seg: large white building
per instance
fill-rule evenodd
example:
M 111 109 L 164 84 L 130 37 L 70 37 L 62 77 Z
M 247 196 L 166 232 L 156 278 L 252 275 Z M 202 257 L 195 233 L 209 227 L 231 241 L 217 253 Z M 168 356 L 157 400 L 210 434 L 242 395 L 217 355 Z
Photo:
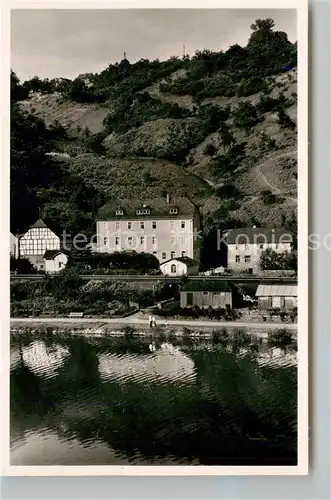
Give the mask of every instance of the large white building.
M 145 252 L 153 254 L 162 262 L 177 257 L 188 257 L 199 260 L 200 256 L 200 217 L 198 209 L 191 201 L 184 197 L 171 199 L 168 195 L 167 198 L 140 201 L 136 200 L 122 200 L 116 203 L 108 203 L 100 209 L 97 222 L 97 242 L 96 249 L 100 252 L 109 252 L 134 250 L 138 252 Z
M 293 237 L 288 230 L 281 228 L 260 228 L 253 227 L 249 228 L 242 228 L 230 229 L 222 235 L 227 248 L 227 265 L 228 269 L 240 272 L 243 271 L 254 274 L 260 272 L 260 263 L 261 253 L 267 249 L 271 249 L 279 253 L 290 252 L 292 248 Z
M 45 266 L 43 257 L 47 249 L 48 250 L 60 250 L 61 244 L 61 240 L 56 230 L 50 229 L 49 224 L 47 224 L 41 219 L 37 220 L 19 240 L 20 247 L 19 252 L 21 257 L 26 258 L 39 270 L 44 270 Z

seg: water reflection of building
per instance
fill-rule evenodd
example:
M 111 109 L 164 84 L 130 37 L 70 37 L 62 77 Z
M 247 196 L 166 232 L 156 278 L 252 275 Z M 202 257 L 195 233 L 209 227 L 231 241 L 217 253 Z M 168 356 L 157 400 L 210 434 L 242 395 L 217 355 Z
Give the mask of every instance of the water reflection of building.
M 101 354 L 99 357 L 99 372 L 102 379 L 114 378 L 118 379 L 132 378 L 144 380 L 145 379 L 153 379 L 174 380 L 181 379 L 190 380 L 195 377 L 195 366 L 190 357 L 182 353 L 180 349 L 175 347 L 170 344 L 162 344 L 160 348 L 154 354 L 134 356 L 132 355 L 120 356 L 113 354 Z
M 47 377 L 56 375 L 58 370 L 64 363 L 69 355 L 69 348 L 56 344 L 52 344 L 52 347 L 47 347 L 43 341 L 35 341 L 30 344 L 22 348 L 22 359 L 25 365 L 35 374 L 47 373 Z
M 293 349 L 286 349 L 286 350 L 276 347 L 271 348 L 266 346 L 265 349 L 261 349 L 257 357 L 257 361 L 259 365 L 264 365 L 287 366 L 293 366 L 297 364 L 297 352 Z

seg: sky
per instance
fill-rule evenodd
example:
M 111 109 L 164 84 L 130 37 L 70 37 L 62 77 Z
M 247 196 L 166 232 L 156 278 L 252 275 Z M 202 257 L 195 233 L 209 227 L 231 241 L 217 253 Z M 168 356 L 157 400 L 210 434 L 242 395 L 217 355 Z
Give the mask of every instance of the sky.
M 32 9 L 13 9 L 11 13 L 11 67 L 22 82 L 36 75 L 42 78 L 64 77 L 74 78 L 82 73 L 99 72 L 110 64 L 121 60 L 125 51 L 129 61 L 134 62 L 142 58 L 163 60 L 175 55 L 182 56 L 184 44 L 186 52 L 192 56 L 197 49 L 225 50 L 232 44 L 246 45 L 251 31 L 250 26 L 256 19 L 270 17 L 275 20 L 275 29 L 287 32 L 290 41 L 296 41 L 296 10 L 274 9 L 143 9 L 104 10 Z

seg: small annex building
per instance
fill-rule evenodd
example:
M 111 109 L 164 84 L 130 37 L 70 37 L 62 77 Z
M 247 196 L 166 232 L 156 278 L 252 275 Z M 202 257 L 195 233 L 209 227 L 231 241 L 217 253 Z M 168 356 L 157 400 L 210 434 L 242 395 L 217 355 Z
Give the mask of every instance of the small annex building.
M 19 256 L 19 238 L 10 232 L 10 256 L 14 258 L 18 258 Z
M 183 286 L 180 291 L 180 304 L 182 308 L 196 307 L 205 308 L 209 308 L 211 307 L 215 309 L 229 308 L 233 308 L 235 291 L 233 285 L 229 282 L 225 280 L 212 280 L 210 279 L 206 280 L 200 279 L 202 280 L 188 280 Z
M 265 312 L 271 309 L 291 310 L 297 306 L 297 298 L 298 294 L 297 289 L 297 285 L 280 285 L 260 284 L 257 289 L 256 294 L 258 301 L 258 308 L 260 312 Z
M 160 264 L 160 269 L 163 275 L 168 276 L 187 276 L 198 275 L 199 265 L 200 267 L 200 262 L 196 260 L 189 257 L 175 257 L 164 262 Z
M 68 255 L 60 250 L 46 250 L 43 256 L 44 264 L 44 268 L 46 273 L 57 273 L 63 270 L 66 266 L 68 262 Z

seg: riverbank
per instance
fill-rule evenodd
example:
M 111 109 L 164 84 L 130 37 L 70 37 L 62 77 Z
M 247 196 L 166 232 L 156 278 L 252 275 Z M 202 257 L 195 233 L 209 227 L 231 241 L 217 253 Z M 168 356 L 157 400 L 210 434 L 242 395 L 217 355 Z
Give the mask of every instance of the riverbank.
M 51 327 L 57 330 L 60 329 L 64 331 L 74 330 L 89 334 L 97 334 L 110 332 L 112 330 L 119 334 L 127 327 L 131 327 L 151 333 L 156 330 L 150 329 L 148 320 L 141 319 L 134 316 L 134 317 L 110 319 L 84 318 L 10 318 L 10 327 L 11 333 L 16 333 L 25 328 L 30 328 Z M 206 332 L 224 328 L 229 329 L 239 329 L 248 330 L 253 333 L 262 335 L 274 330 L 288 330 L 296 332 L 297 328 L 297 323 L 268 323 L 264 322 L 224 321 L 202 320 L 170 320 L 159 319 L 157 322 L 157 327 L 168 329 L 182 329 L 187 328 L 193 331 L 198 331 Z

